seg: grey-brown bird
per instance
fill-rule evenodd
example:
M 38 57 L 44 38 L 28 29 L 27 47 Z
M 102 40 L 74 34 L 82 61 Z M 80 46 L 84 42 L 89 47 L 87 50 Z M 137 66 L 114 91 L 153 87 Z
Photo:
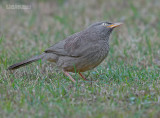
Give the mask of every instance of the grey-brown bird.
M 115 23 L 103 22 L 99 22 L 93 24 L 82 31 L 78 32 L 55 44 L 49 48 L 44 51 L 41 55 L 35 56 L 19 63 L 17 63 L 13 65 L 8 68 L 10 70 L 16 69 L 41 59 L 43 61 L 48 61 L 56 63 L 59 68 L 61 68 L 65 75 L 67 75 L 71 81 L 76 82 L 70 75 L 68 72 L 77 72 L 85 81 L 86 79 L 81 73 L 92 69 L 99 65 L 107 56 L 109 51 L 109 37 L 114 28 L 121 25 L 123 23 Z

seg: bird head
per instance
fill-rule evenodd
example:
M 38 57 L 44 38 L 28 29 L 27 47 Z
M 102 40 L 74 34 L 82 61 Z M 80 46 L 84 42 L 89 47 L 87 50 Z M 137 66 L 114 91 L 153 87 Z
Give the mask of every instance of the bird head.
M 95 23 L 90 26 L 88 27 L 90 28 L 88 28 L 93 35 L 94 37 L 94 34 L 102 39 L 109 39 L 109 37 L 114 28 L 115 28 L 123 24 L 123 23 L 118 22 L 118 23 L 103 22 L 97 22 L 99 23 Z

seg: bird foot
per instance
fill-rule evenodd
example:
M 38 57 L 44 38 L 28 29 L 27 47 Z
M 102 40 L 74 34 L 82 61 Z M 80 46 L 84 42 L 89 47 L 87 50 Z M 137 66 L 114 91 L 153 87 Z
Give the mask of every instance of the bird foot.
M 69 77 L 69 78 L 73 83 L 77 83 L 76 82 L 68 72 L 64 71 L 63 71 L 65 75 Z
M 87 80 L 79 71 L 79 74 L 82 78 L 83 80 L 88 81 L 90 80 Z

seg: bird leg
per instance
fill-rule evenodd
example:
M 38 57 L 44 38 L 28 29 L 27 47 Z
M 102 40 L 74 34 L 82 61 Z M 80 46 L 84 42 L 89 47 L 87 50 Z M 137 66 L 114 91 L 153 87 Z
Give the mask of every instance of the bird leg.
M 89 81 L 79 72 L 78 74 L 82 77 L 82 79 L 86 80 L 84 81 Z
M 76 82 L 68 72 L 64 71 L 63 71 L 65 75 L 69 77 L 69 78 L 73 83 L 77 83 Z

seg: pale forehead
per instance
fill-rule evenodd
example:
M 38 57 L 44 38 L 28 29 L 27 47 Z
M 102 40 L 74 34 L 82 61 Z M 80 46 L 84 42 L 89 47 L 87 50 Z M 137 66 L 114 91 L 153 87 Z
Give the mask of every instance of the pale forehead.
M 112 23 L 104 21 L 100 22 L 97 22 L 91 25 L 92 26 L 100 25 L 104 23 L 108 24 L 112 24 Z

